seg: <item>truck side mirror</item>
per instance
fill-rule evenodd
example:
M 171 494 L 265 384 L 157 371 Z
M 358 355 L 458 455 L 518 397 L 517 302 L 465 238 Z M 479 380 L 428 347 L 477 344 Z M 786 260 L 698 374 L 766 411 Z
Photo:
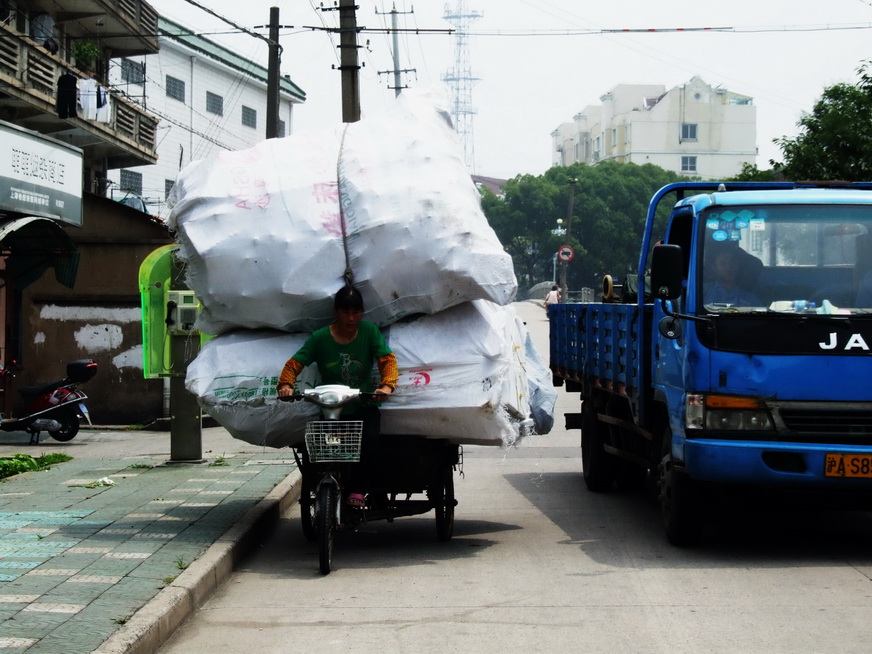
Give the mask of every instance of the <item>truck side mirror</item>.
M 681 246 L 673 244 L 660 244 L 653 247 L 651 262 L 651 291 L 654 299 L 671 300 L 681 297 L 684 272 L 684 255 Z

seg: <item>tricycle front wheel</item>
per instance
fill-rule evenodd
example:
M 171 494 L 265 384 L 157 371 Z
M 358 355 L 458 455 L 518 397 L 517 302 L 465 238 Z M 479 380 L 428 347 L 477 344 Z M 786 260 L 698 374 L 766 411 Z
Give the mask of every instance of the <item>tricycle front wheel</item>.
M 323 483 L 318 490 L 317 520 L 318 530 L 320 572 L 325 575 L 329 574 L 332 568 L 332 561 L 336 523 L 336 510 L 338 499 L 338 490 L 333 484 Z

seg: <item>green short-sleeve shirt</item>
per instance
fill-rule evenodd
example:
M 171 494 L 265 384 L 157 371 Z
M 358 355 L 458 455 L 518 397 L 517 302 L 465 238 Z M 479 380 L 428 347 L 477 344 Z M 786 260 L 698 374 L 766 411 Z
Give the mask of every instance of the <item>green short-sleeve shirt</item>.
M 329 326 L 315 331 L 293 357 L 305 367 L 313 363 L 317 364 L 323 384 L 342 384 L 367 392 L 373 392 L 372 373 L 374 364 L 378 359 L 392 353 L 376 323 L 361 320 L 358 327 L 358 334 L 354 340 L 346 344 L 337 343 L 332 336 Z

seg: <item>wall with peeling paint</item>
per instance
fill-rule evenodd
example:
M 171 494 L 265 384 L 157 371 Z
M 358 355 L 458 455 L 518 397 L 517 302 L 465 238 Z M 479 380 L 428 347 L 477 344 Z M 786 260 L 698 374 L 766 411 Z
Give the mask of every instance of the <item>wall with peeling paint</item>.
M 92 419 L 96 424 L 146 424 L 162 416 L 163 381 L 143 379 L 141 313 L 138 285 L 139 266 L 148 254 L 173 240 L 162 222 L 124 205 L 86 192 L 84 199 L 84 224 L 82 228 L 66 228 L 82 254 L 75 287 L 69 290 L 57 282 L 51 271 L 23 291 L 20 369 L 16 371 L 15 386 L 28 386 L 64 377 L 67 362 L 83 358 L 94 359 L 98 364 L 98 375 L 85 385 Z

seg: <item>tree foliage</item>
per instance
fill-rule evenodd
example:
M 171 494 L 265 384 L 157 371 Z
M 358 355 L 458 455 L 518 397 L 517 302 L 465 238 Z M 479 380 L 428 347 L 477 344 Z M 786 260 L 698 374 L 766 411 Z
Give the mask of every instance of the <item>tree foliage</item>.
M 800 134 L 794 139 L 784 138 L 774 140 L 781 148 L 784 159 L 783 174 L 789 180 L 826 180 L 865 181 L 872 180 L 872 79 L 867 71 L 867 63 L 859 67 L 860 82 L 855 85 L 842 83 L 826 88 L 810 114 L 804 115 L 799 122 Z M 780 164 L 771 161 L 774 167 Z
M 604 162 L 593 167 L 578 163 L 565 167 L 553 167 L 540 176 L 524 175 L 509 180 L 503 188 L 504 195 L 499 197 L 488 191 L 483 192 L 482 205 L 488 220 L 514 261 L 515 271 L 522 289 L 544 281 L 552 281 L 555 269 L 554 256 L 560 246 L 568 244 L 574 248 L 575 256 L 568 266 L 568 287 L 574 290 L 587 286 L 599 288 L 603 275 L 608 273 L 618 278 L 636 270 L 648 203 L 653 194 L 664 185 L 682 178 L 657 166 Z M 576 180 L 570 223 L 569 214 L 571 178 Z M 569 238 L 558 233 L 558 218 L 563 221 L 561 228 L 569 228 Z

